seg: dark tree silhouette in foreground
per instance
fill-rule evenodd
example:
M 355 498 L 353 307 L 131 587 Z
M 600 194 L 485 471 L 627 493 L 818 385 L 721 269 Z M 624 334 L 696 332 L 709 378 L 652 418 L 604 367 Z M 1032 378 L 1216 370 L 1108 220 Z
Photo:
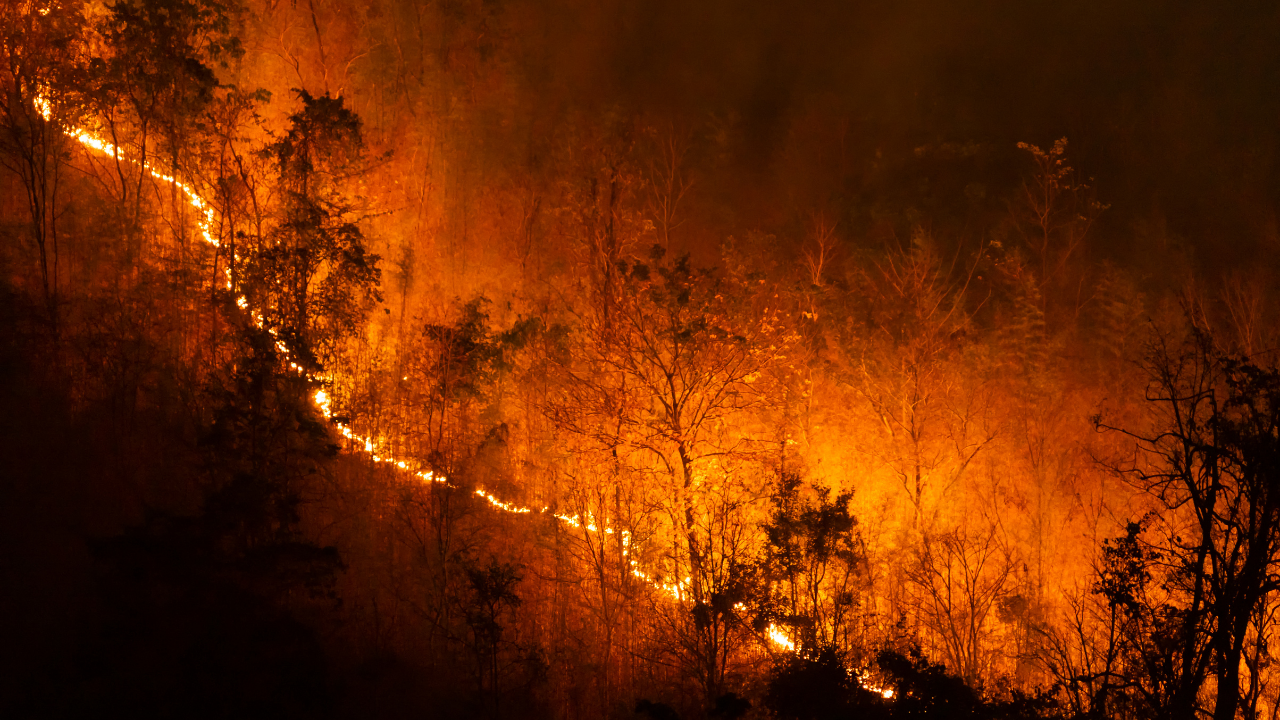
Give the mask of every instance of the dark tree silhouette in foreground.
M 1134 462 L 1118 468 L 1161 508 L 1140 524 L 1131 524 L 1125 536 L 1107 544 L 1097 590 L 1120 616 L 1120 661 L 1106 689 L 1141 715 L 1189 718 L 1211 714 L 1215 720 L 1233 720 L 1241 710 L 1255 713 L 1260 679 L 1252 671 L 1242 676 L 1242 667 L 1256 668 L 1267 646 L 1256 626 L 1280 580 L 1280 370 L 1222 350 L 1207 332 L 1195 328 L 1180 346 L 1159 338 L 1150 349 L 1148 399 L 1155 417 L 1154 428 L 1144 432 L 1120 430 L 1137 442 Z

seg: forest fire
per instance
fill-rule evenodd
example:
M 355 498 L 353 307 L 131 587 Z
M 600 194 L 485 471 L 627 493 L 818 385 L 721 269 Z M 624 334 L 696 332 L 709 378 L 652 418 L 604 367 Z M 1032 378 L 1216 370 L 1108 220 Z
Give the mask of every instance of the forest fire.
M 21 1 L 0 4 L 0 441 L 3 628 L 0 715 L 760 720 L 956 718 L 972 720 L 1256 720 L 1280 713 L 1274 646 L 1280 619 L 1280 262 L 1275 240 L 1280 99 L 1266 85 L 1279 70 L 1280 16 L 1265 8 L 1172 7 L 1145 0 L 1038 8 L 820 2 L 801 10 L 774 0 L 709 0 L 693 10 L 666 3 L 483 2 L 186 0 Z

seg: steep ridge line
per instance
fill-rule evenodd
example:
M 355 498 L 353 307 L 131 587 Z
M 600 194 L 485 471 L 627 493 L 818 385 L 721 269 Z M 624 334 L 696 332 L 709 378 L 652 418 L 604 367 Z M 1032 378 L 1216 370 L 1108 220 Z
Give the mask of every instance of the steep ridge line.
M 334 416 L 331 398 L 323 388 L 328 379 L 311 374 L 296 362 L 296 356 L 273 328 L 264 328 L 275 338 L 276 347 L 292 371 L 323 387 L 316 390 L 312 398 L 318 410 L 336 429 L 338 433 L 350 441 L 350 448 L 362 453 L 375 463 L 389 464 L 424 483 L 440 483 L 454 487 L 447 478 L 428 469 L 414 469 L 416 464 L 385 454 L 373 437 L 361 435 Z M 213 226 L 217 218 L 215 208 L 198 193 L 192 185 L 173 176 L 157 171 L 148 164 L 128 157 L 116 146 L 81 127 L 67 127 L 61 131 L 88 149 L 140 167 L 153 178 L 177 188 L 192 207 L 200 213 L 197 226 L 204 241 L 215 248 L 220 247 L 220 242 L 213 234 Z M 687 601 L 690 578 L 670 583 L 663 582 L 643 570 L 633 556 L 629 532 L 622 530 L 623 554 L 629 564 L 631 575 L 676 601 Z M 536 512 L 547 514 L 568 525 L 592 533 L 614 534 L 615 530 L 606 526 L 600 529 L 591 517 L 572 516 L 554 513 L 546 506 Z M 495 509 L 512 514 L 533 514 L 535 510 L 502 499 L 478 486 L 473 492 Z M 779 649 L 794 652 L 797 644 L 777 624 L 770 624 L 765 631 L 766 638 Z M 247 312 L 260 330 L 265 327 L 264 315 L 250 306 L 246 295 L 237 295 L 236 304 L 242 311 Z M 33 101 L 36 108 L 46 122 L 52 122 L 52 105 L 48 98 L 42 95 Z M 872 685 L 865 676 L 859 676 L 859 682 L 866 688 L 887 698 L 893 698 L 894 690 Z M 226 290 L 234 290 L 230 266 L 224 270 Z
M 129 157 L 118 147 L 82 127 L 66 127 L 62 132 L 90 150 L 112 157 L 116 161 L 139 166 L 154 179 L 171 185 L 181 192 L 189 204 L 199 212 L 198 229 L 205 243 L 217 248 L 222 245 L 212 232 L 217 216 L 214 207 L 200 195 L 192 185 L 173 176 L 157 171 L 149 164 Z M 427 469 L 414 469 L 410 462 L 385 454 L 373 437 L 361 435 L 335 417 L 330 396 L 322 387 L 311 396 L 319 412 L 336 428 L 338 433 L 350 441 L 350 448 L 362 453 L 375 463 L 389 464 L 425 483 L 439 483 L 452 486 L 448 478 Z M 238 307 L 249 314 L 258 328 L 264 329 L 275 338 L 275 346 L 287 363 L 290 370 L 322 386 L 328 382 L 327 378 L 310 373 L 296 362 L 296 355 L 279 336 L 275 328 L 265 328 L 264 315 L 249 306 L 248 298 L 241 294 L 235 300 Z M 631 574 L 676 600 L 686 600 L 689 580 L 672 583 L 661 583 L 639 568 L 631 553 L 630 533 L 622 530 L 623 551 L 631 566 Z M 568 525 L 594 533 L 615 534 L 611 527 L 598 528 L 593 518 L 554 513 L 546 506 L 536 512 L 550 515 Z M 534 509 L 506 501 L 478 486 L 473 492 L 496 510 L 514 514 L 534 514 Z M 52 103 L 42 94 L 34 100 L 35 108 L 46 122 L 52 122 Z M 226 290 L 234 290 L 229 266 L 224 270 Z

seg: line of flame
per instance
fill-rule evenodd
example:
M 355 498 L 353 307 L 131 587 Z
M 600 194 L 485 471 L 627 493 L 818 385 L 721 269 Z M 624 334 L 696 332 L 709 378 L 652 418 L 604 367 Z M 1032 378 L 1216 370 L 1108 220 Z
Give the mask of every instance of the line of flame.
M 215 210 L 191 185 L 173 176 L 154 170 L 149 164 L 126 156 L 121 149 L 84 128 L 71 126 L 63 129 L 64 133 L 87 148 L 121 161 L 140 166 L 152 177 L 179 190 L 192 207 L 200 212 L 197 226 L 204 241 L 215 248 L 220 247 L 219 241 L 213 234 L 213 226 L 216 220 Z M 324 389 L 318 389 L 312 398 L 323 416 L 333 424 L 339 434 L 351 441 L 354 448 L 361 451 L 374 462 L 390 464 L 424 482 L 449 483 L 449 479 L 430 470 L 414 469 L 410 463 L 380 451 L 374 438 L 358 434 L 348 425 L 334 418 L 331 399 Z M 635 560 L 629 559 L 632 575 L 677 600 L 686 599 L 689 579 L 674 583 L 662 583 L 641 570 Z M 607 526 L 602 529 L 589 517 L 584 521 L 582 517 L 557 514 L 544 507 L 539 512 L 549 514 L 568 525 L 595 533 L 613 534 L 614 530 Z M 496 509 L 515 514 L 530 514 L 535 510 L 502 499 L 482 488 L 476 488 L 474 492 Z M 322 381 L 306 372 L 296 361 L 296 356 L 283 340 L 277 339 L 275 345 L 292 370 L 311 380 Z M 264 327 L 264 316 L 250 305 L 246 295 L 236 295 L 236 305 L 246 311 L 259 329 Z M 34 99 L 35 108 L 47 122 L 52 120 L 52 103 L 41 94 Z M 624 555 L 630 555 L 630 534 L 624 530 Z M 225 271 L 227 289 L 233 289 L 228 267 Z M 278 332 L 273 328 L 266 329 L 274 338 Z
M 173 176 L 156 171 L 147 163 L 128 157 L 116 146 L 80 127 L 68 127 L 63 132 L 87 148 L 134 165 L 138 165 L 153 177 L 178 189 L 193 208 L 200 212 L 197 226 L 204 241 L 215 248 L 221 245 L 212 232 L 216 217 L 215 210 L 191 185 Z M 410 463 L 381 452 L 372 437 L 359 435 L 348 425 L 334 418 L 331 398 L 322 388 L 312 396 L 317 408 L 356 449 L 360 450 L 374 462 L 390 464 L 425 483 L 449 483 L 448 478 L 428 470 L 412 468 Z M 623 552 L 629 563 L 631 575 L 677 601 L 687 600 L 691 577 L 668 584 L 646 573 L 631 556 L 630 533 L 623 531 Z M 553 513 L 546 506 L 539 512 L 551 515 L 565 524 L 594 533 L 614 534 L 614 530 L 606 526 L 602 529 L 591 519 Z M 534 510 L 502 499 L 481 488 L 476 488 L 474 492 L 496 509 L 513 514 L 531 514 Z M 770 624 L 765 635 L 778 648 L 794 652 L 797 646 L 778 626 Z M 311 380 L 322 381 L 306 372 L 297 362 L 293 351 L 281 340 L 277 339 L 275 345 L 292 370 Z M 258 310 L 251 309 L 246 295 L 238 295 L 235 301 L 238 307 L 247 312 L 259 329 L 264 327 L 264 317 Z M 41 94 L 34 99 L 35 108 L 47 122 L 52 120 L 52 103 Z M 227 290 L 233 290 L 230 267 L 225 270 Z M 273 337 L 277 335 L 275 328 L 266 328 Z M 885 696 L 892 697 L 891 689 Z

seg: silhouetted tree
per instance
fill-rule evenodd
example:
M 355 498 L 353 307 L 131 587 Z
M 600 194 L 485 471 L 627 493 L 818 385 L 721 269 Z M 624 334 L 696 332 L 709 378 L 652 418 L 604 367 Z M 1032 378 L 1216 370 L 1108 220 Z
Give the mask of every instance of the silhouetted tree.
M 790 632 L 801 652 L 811 652 L 828 645 L 847 651 L 850 643 L 848 623 L 855 608 L 857 581 L 862 572 L 864 559 L 855 519 L 848 508 L 854 494 L 847 490 L 832 499 L 828 488 L 807 488 L 798 474 L 783 472 L 775 484 L 770 498 L 773 505 L 771 518 L 763 526 L 766 542 L 760 580 L 764 586 L 756 597 L 765 602 L 763 621 L 773 621 Z
M 1141 525 L 1131 524 L 1125 536 L 1107 545 L 1097 589 L 1125 619 L 1120 638 L 1125 655 L 1124 688 L 1147 714 L 1182 718 L 1211 713 L 1216 720 L 1232 720 L 1241 710 L 1241 695 L 1257 697 L 1241 688 L 1244 680 L 1256 685 L 1260 679 L 1242 674 L 1262 647 L 1250 641 L 1260 610 L 1280 587 L 1276 577 L 1280 564 L 1280 445 L 1280 371 L 1221 350 L 1206 331 L 1193 327 L 1187 340 L 1178 347 L 1159 337 L 1151 346 L 1147 362 L 1151 380 L 1148 397 L 1154 417 L 1150 431 L 1121 430 L 1135 442 L 1136 459 L 1118 468 L 1160 508 Z
M 280 216 L 276 224 L 249 254 L 245 281 L 250 303 L 260 313 L 267 328 L 277 333 L 302 362 L 313 367 L 321 359 L 333 360 L 342 341 L 355 333 L 371 304 L 380 300 L 378 256 L 367 251 L 364 236 L 354 215 L 354 206 L 344 187 L 345 181 L 359 171 L 363 144 L 360 119 L 344 106 L 342 99 L 323 96 L 316 98 L 299 89 L 302 108 L 290 117 L 289 131 L 268 150 L 275 161 L 282 198 Z
M 112 160 L 120 204 L 133 203 L 131 223 L 141 222 L 144 184 L 151 179 L 143 163 L 163 167 L 169 175 L 193 177 L 194 169 L 187 160 L 195 134 L 202 129 L 207 110 L 220 83 L 214 69 L 243 55 L 239 39 L 232 32 L 233 19 L 241 9 L 235 0 L 122 0 L 106 5 L 106 12 L 97 17 L 96 29 L 108 51 L 95 57 L 88 65 L 91 106 L 113 145 L 121 151 Z M 175 186 L 164 187 L 176 212 L 185 212 L 184 199 Z
M 832 645 L 823 645 L 806 654 L 786 654 L 776 661 L 771 669 L 763 704 L 780 720 L 834 720 L 854 715 L 877 717 L 881 699 L 860 685 L 856 675 L 850 671 L 840 653 Z

